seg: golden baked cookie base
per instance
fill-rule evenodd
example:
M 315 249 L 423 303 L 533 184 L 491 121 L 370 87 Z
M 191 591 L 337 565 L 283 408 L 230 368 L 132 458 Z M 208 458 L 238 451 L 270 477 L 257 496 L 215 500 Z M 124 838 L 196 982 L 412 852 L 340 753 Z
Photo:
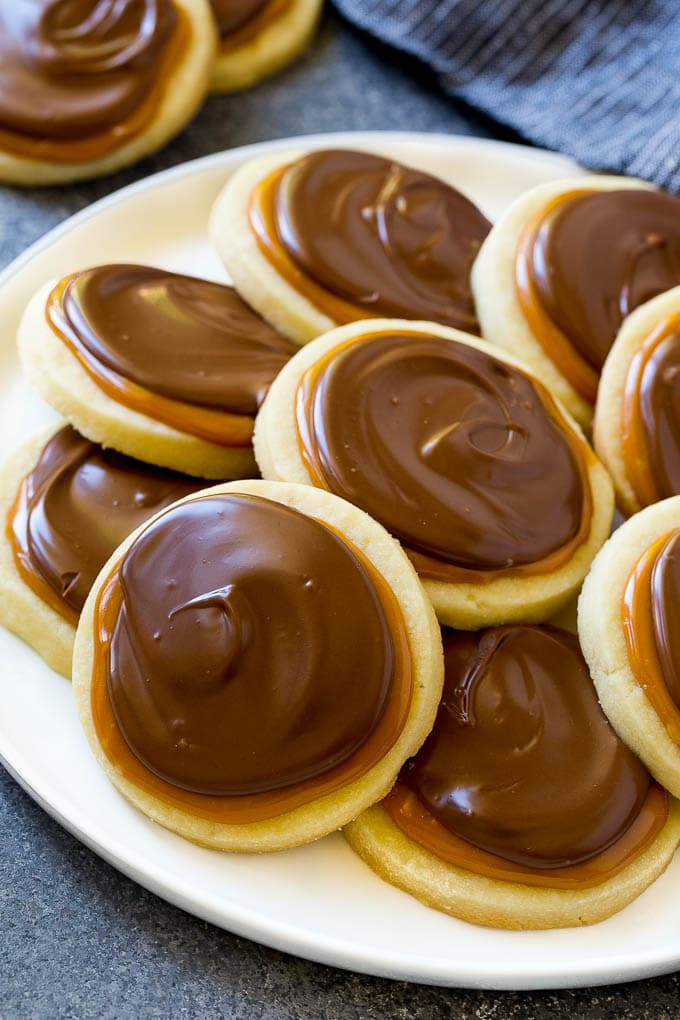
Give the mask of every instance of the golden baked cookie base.
M 582 650 L 588 664 L 603 710 L 620 738 L 638 755 L 653 776 L 675 796 L 680 798 L 680 747 L 674 742 L 632 671 L 623 627 L 621 607 L 626 584 L 635 565 L 649 546 L 668 532 L 680 526 L 680 496 L 656 503 L 632 517 L 615 532 L 596 557 L 582 590 L 578 607 L 578 632 Z
M 562 403 L 583 428 L 590 429 L 594 409 L 569 383 L 548 356 L 528 325 L 516 293 L 515 272 L 518 243 L 526 226 L 554 197 L 577 190 L 617 190 L 631 188 L 651 188 L 649 184 L 635 179 L 612 176 L 584 176 L 537 186 L 521 195 L 497 221 L 481 247 L 472 269 L 471 282 L 483 338 L 520 358 L 528 367 Z
M 557 570 L 528 577 L 502 577 L 483 583 L 453 583 L 422 579 L 441 622 L 460 629 L 472 630 L 503 623 L 538 623 L 549 619 L 575 596 L 597 551 L 609 535 L 613 513 L 613 493 L 611 483 L 605 469 L 594 458 L 588 470 L 593 496 L 593 519 L 589 539 L 576 550 L 572 558 Z M 301 455 L 296 427 L 295 395 L 301 375 L 329 350 L 352 337 L 375 331 L 421 331 L 460 342 L 484 351 L 516 367 L 525 368 L 513 356 L 468 334 L 436 324 L 403 320 L 372 319 L 339 327 L 298 351 L 282 370 L 272 385 L 257 417 L 254 441 L 255 455 L 264 478 L 310 485 L 314 484 Z M 562 411 L 567 425 L 584 441 L 578 426 Z
M 20 485 L 35 466 L 46 443 L 65 424 L 60 421 L 30 436 L 14 451 L 0 467 L 0 623 L 36 650 L 53 670 L 70 679 L 75 628 L 32 590 L 23 579 L 16 565 L 12 547 L 6 533 L 6 525 L 9 513 L 15 502 Z
M 317 27 L 323 5 L 322 0 L 291 0 L 283 14 L 270 22 L 251 40 L 236 48 L 221 52 L 219 48 L 213 65 L 210 83 L 210 91 L 226 93 L 245 89 L 278 71 L 295 59 L 309 44 Z
M 162 147 L 175 135 L 182 130 L 198 110 L 208 90 L 218 42 L 214 19 L 208 0 L 173 0 L 187 18 L 189 37 L 183 53 L 173 67 L 154 117 L 144 130 L 114 151 L 97 159 L 68 164 L 34 159 L 0 151 L 0 181 L 22 185 L 52 185 L 103 176 L 136 162 Z
M 676 287 L 641 305 L 626 318 L 612 347 L 603 368 L 598 391 L 593 430 L 595 449 L 614 481 L 618 505 L 623 513 L 628 517 L 642 509 L 627 473 L 622 446 L 622 419 L 627 375 L 633 357 L 643 342 L 664 319 L 680 314 L 680 287 Z
M 138 530 L 118 548 L 101 572 L 87 600 L 77 632 L 73 662 L 73 684 L 79 718 L 97 760 L 112 782 L 134 805 L 158 823 L 199 844 L 220 850 L 253 852 L 276 851 L 309 842 L 342 827 L 389 792 L 404 761 L 416 752 L 432 728 L 443 685 L 443 662 L 440 633 L 434 612 L 408 559 L 387 532 L 364 513 L 336 496 L 305 486 L 259 481 L 225 483 L 202 492 L 254 494 L 293 507 L 331 526 L 359 549 L 382 575 L 392 589 L 402 611 L 413 660 L 413 697 L 407 720 L 399 739 L 387 754 L 363 776 L 336 792 L 270 820 L 236 825 L 208 821 L 171 806 L 132 783 L 110 762 L 100 746 L 92 717 L 91 688 L 94 647 L 94 610 L 101 585 L 143 528 Z
M 409 838 L 397 827 L 383 806 L 372 807 L 344 829 L 344 834 L 351 847 L 380 877 L 434 908 L 475 924 L 510 929 L 546 929 L 593 924 L 614 914 L 634 900 L 666 869 L 680 841 L 680 804 L 671 800 L 668 820 L 655 842 L 616 875 L 599 885 L 583 890 L 552 889 L 548 887 L 535 887 L 489 878 L 448 864 Z
M 45 315 L 46 301 L 54 286 L 54 281 L 41 288 L 28 304 L 18 331 L 18 347 L 24 373 L 39 394 L 84 436 L 92 441 L 148 463 L 209 479 L 229 479 L 254 476 L 258 473 L 251 447 L 228 448 L 179 431 L 139 412 L 131 410 L 110 397 L 95 382 L 68 347 L 51 329 Z

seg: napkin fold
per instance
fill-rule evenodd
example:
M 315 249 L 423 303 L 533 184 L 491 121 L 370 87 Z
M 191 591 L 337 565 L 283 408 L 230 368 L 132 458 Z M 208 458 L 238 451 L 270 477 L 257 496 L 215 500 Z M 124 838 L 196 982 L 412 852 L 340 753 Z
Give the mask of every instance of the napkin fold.
M 587 167 L 641 176 L 680 193 L 680 0 L 333 0 L 344 17 L 388 44 L 419 58 L 436 71 L 443 89 L 515 130 L 534 143 L 570 154 Z

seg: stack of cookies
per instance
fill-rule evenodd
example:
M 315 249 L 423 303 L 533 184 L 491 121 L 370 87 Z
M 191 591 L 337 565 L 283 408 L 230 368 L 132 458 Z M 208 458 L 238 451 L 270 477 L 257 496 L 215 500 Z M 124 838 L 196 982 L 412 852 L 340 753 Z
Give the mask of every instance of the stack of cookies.
M 612 178 L 563 182 L 525 194 L 494 227 L 468 198 L 438 178 L 371 153 L 326 149 L 248 162 L 230 178 L 214 206 L 209 232 L 235 287 L 139 265 L 100 265 L 46 283 L 27 306 L 18 339 L 24 372 L 64 420 L 17 449 L 0 474 L 0 505 L 6 524 L 0 552 L 0 619 L 73 682 L 79 717 L 100 766 L 129 801 L 157 822 L 199 844 L 227 851 L 271 851 L 299 845 L 342 827 L 351 846 L 383 878 L 439 909 L 477 923 L 512 928 L 547 928 L 596 922 L 627 905 L 667 867 L 680 835 L 680 646 L 674 623 L 680 592 L 680 383 L 680 201 L 637 182 Z M 630 519 L 610 538 L 615 499 Z M 580 592 L 577 635 L 566 622 Z

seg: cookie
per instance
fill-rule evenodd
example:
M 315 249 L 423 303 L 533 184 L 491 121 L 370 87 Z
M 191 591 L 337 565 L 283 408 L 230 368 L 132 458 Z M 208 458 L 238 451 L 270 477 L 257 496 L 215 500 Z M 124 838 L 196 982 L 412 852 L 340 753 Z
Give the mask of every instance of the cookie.
M 628 516 L 655 502 L 680 494 L 680 387 L 680 286 L 662 294 L 639 307 L 625 320 L 605 363 L 599 385 L 593 431 L 596 451 L 610 472 L 616 488 L 617 502 L 622 512 Z
M 5 3 L 0 14 L 0 180 L 21 185 L 51 185 L 108 174 L 135 162 L 159 148 L 184 127 L 198 109 L 208 89 L 217 47 L 217 34 L 208 0 L 121 0 L 112 6 L 109 0 L 76 0 L 66 3 L 37 0 L 29 4 Z
M 612 536 L 595 559 L 580 596 L 578 612 L 579 637 L 603 708 L 620 737 L 638 754 L 653 775 L 676 796 L 680 794 L 680 653 L 677 620 L 680 591 L 680 495 L 651 505 L 625 522 Z
M 212 73 L 211 90 L 218 92 L 231 92 L 247 88 L 284 67 L 297 57 L 306 47 L 313 37 L 322 11 L 322 0 L 210 0 L 217 23 L 219 38 L 219 46 Z
M 441 692 L 443 669 L 441 643 L 434 613 L 411 565 L 395 541 L 370 517 L 333 495 L 302 486 L 251 480 L 215 486 L 172 506 L 122 544 L 99 575 L 81 616 L 74 652 L 74 688 L 79 716 L 98 761 L 119 790 L 152 819 L 198 844 L 231 851 L 273 851 L 311 841 L 342 826 L 387 793 L 404 761 L 419 747 L 431 729 Z
M 89 439 L 144 461 L 199 476 L 224 479 L 255 476 L 256 470 L 251 443 L 255 414 L 271 380 L 296 349 L 249 308 L 230 287 L 145 266 L 133 265 L 106 265 L 79 272 L 41 288 L 28 305 L 17 336 L 24 371 L 42 397 Z
M 472 286 L 484 338 L 519 356 L 560 400 L 584 427 L 590 427 L 600 372 L 624 317 L 650 298 L 680 283 L 680 200 L 639 181 L 618 177 L 587 177 L 541 185 L 518 198 L 496 224 L 480 250 L 472 272 Z
M 79 616 L 95 577 L 120 542 L 150 516 L 180 498 L 205 486 L 205 481 L 146 465 L 89 442 L 69 426 L 59 422 L 26 439 L 0 469 L 0 517 L 3 523 L 0 538 L 0 622 L 33 647 L 54 670 L 70 678 L 74 636 Z
M 601 710 L 575 636 L 554 627 L 513 626 L 489 629 L 478 634 L 444 633 L 445 675 L 444 693 L 433 731 L 416 756 L 404 767 L 391 794 L 344 829 L 350 845 L 383 878 L 435 908 L 477 924 L 516 929 L 566 927 L 594 923 L 615 913 L 636 898 L 667 866 L 680 840 L 680 806 L 652 779 L 640 760 L 619 740 Z
M 431 320 L 476 332 L 478 328 L 469 282 L 470 266 L 491 224 L 470 200 L 442 180 L 377 155 L 345 150 L 325 150 L 309 153 L 278 153 L 248 162 L 231 177 L 212 208 L 210 235 L 237 289 L 267 320 L 300 345 L 338 325 L 372 317 L 394 317 Z
M 275 379 L 256 420 L 255 452 L 263 478 L 317 485 L 350 500 L 382 522 L 401 543 L 417 569 L 442 623 L 469 630 L 501 622 L 539 622 L 551 617 L 576 594 L 595 554 L 609 534 L 613 511 L 612 484 L 575 425 L 544 388 L 507 354 L 468 334 L 430 323 L 373 319 L 338 328 L 301 349 Z

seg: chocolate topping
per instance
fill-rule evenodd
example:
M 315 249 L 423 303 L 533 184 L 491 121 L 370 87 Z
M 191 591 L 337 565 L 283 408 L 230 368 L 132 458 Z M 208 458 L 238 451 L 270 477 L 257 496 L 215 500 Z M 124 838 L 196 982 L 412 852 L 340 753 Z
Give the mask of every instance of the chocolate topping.
M 591 367 L 600 371 L 624 318 L 639 305 L 666 290 L 680 284 L 680 199 L 662 192 L 640 189 L 624 189 L 617 191 L 579 192 L 556 204 L 543 219 L 534 239 L 530 270 L 539 299 L 548 315 Z
M 317 777 L 350 758 L 367 740 L 381 720 L 394 678 L 395 644 L 385 609 L 365 562 L 333 530 L 299 512 L 258 497 L 222 494 L 203 497 L 167 511 L 141 535 L 125 556 L 119 571 L 122 603 L 111 638 L 107 668 L 109 697 L 118 726 L 134 755 L 156 775 L 179 788 L 201 794 L 240 795 L 273 791 Z
M 337 348 L 304 375 L 298 392 L 297 421 L 303 453 L 316 481 L 369 512 L 412 550 L 463 568 L 492 571 L 540 561 L 578 537 L 590 495 L 572 440 L 557 419 L 549 397 L 521 371 L 469 345 L 417 333 L 402 335 L 375 334 Z
M 50 0 L 10 0 L 0 6 L 0 128 L 33 138 L 62 141 L 78 140 L 109 131 L 124 122 L 141 106 L 155 88 L 160 64 L 177 23 L 177 13 L 170 0 Z
M 220 34 L 223 38 L 236 31 L 259 14 L 270 0 L 210 0 L 217 22 Z
M 296 349 L 266 323 L 230 287 L 145 266 L 127 265 L 104 265 L 74 275 L 67 283 L 59 301 L 48 304 L 48 316 L 54 328 L 85 353 L 90 360 L 155 394 L 192 405 L 223 410 L 234 414 L 254 416 L 274 377 Z
M 440 824 L 473 845 L 509 861 L 539 869 L 559 868 L 591 859 L 618 840 L 634 822 L 647 796 L 651 780 L 643 765 L 616 736 L 602 712 L 576 637 L 553 627 L 514 626 L 495 628 L 476 634 L 444 632 L 446 678 L 442 701 L 432 734 L 416 757 L 403 769 L 399 780 L 413 790 Z
M 276 204 L 276 226 L 283 248 L 303 272 L 331 292 L 355 304 L 367 314 L 426 319 L 477 332 L 478 328 L 469 282 L 470 267 L 491 225 L 470 200 L 437 178 L 372 154 L 331 150 L 309 154 L 286 169 L 279 181 Z
M 152 515 L 176 500 L 204 487 L 206 482 L 148 465 L 103 448 L 86 440 L 67 425 L 47 442 L 34 468 L 24 481 L 11 524 L 15 555 L 23 569 L 45 583 L 66 607 L 79 614 L 98 572 L 121 541 Z
M 650 475 L 657 500 L 680 494 L 680 332 L 676 331 L 664 337 L 650 352 L 641 371 L 637 396 L 639 420 L 642 427 L 646 468 Z
M 680 617 L 680 530 L 676 530 L 668 538 L 655 560 L 651 574 L 651 599 L 654 642 L 658 656 L 664 683 L 676 706 L 680 709 L 680 628 L 678 624 Z

